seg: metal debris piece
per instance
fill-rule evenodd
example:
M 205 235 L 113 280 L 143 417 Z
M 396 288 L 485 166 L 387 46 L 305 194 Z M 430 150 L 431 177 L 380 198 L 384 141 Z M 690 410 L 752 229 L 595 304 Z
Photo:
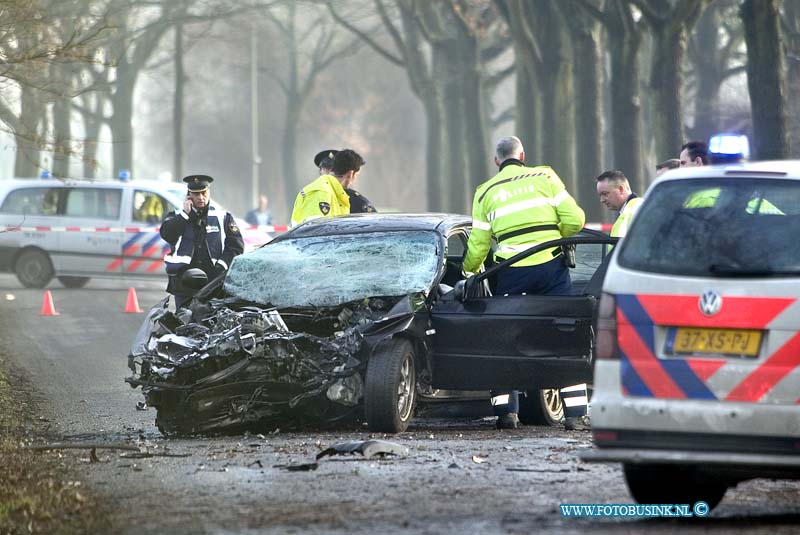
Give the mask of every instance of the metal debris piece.
M 548 473 L 562 473 L 569 472 L 572 470 L 568 468 L 558 469 L 542 469 L 519 467 L 507 467 L 506 470 L 508 471 L 525 472 Z
M 408 448 L 397 443 L 381 440 L 368 440 L 366 441 L 354 441 L 336 444 L 327 448 L 317 454 L 316 459 L 318 460 L 325 456 L 354 454 L 359 453 L 363 455 L 365 459 L 370 459 L 377 456 L 382 458 L 388 455 L 403 456 L 408 455 Z
M 274 465 L 274 467 L 279 468 L 283 468 L 289 471 L 313 471 L 318 469 L 318 463 L 314 462 L 309 463 L 286 465 Z
M 112 443 L 107 444 L 103 443 L 51 443 L 53 444 L 35 445 L 27 445 L 23 447 L 23 449 L 34 450 L 45 450 L 68 449 L 82 449 L 86 448 L 97 449 L 112 449 L 132 451 L 140 451 L 139 447 L 126 444 Z

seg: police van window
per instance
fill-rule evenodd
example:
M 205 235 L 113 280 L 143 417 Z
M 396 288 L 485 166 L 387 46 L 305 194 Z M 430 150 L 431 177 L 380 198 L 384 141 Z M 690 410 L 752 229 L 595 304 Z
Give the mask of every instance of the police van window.
M 137 190 L 134 192 L 132 220 L 136 222 L 140 222 L 152 224 L 160 223 L 168 209 L 169 205 L 166 200 L 159 195 L 148 191 Z
M 119 220 L 121 196 L 121 190 L 117 189 L 97 188 L 71 188 L 67 190 L 67 196 L 65 214 L 67 216 L 111 220 Z
M 636 220 L 619 247 L 618 260 L 621 266 L 633 269 L 674 275 L 731 277 L 736 276 L 800 276 L 800 248 L 793 246 L 796 241 L 796 229 L 800 227 L 800 182 L 792 180 L 737 178 L 678 180 L 665 182 L 653 188 L 645 205 L 647 218 Z
M 15 190 L 9 193 L 0 208 L 0 212 L 7 214 L 46 216 L 56 215 L 58 210 L 58 189 L 54 188 L 39 187 L 37 188 L 24 188 Z

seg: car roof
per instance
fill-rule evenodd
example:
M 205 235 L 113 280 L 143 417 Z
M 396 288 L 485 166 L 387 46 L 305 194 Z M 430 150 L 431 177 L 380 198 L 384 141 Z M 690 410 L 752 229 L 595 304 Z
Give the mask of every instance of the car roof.
M 774 160 L 772 161 L 744 162 L 733 164 L 712 165 L 699 167 L 686 167 L 667 171 L 653 182 L 654 185 L 661 182 L 694 178 L 714 178 L 744 176 L 758 178 L 782 178 L 800 180 L 800 160 Z
M 64 179 L 50 178 L 46 179 L 36 178 L 15 178 L 11 179 L 0 180 L 0 187 L 8 188 L 23 187 L 112 187 L 146 187 L 158 190 L 175 190 L 176 188 L 185 188 L 185 186 L 177 182 L 168 182 L 160 180 L 137 179 L 125 181 L 109 179 L 76 179 L 68 178 Z
M 372 232 L 414 230 L 425 230 L 446 234 L 452 229 L 458 227 L 467 227 L 471 222 L 471 218 L 465 215 L 440 213 L 411 214 L 405 213 L 367 213 L 355 214 L 331 218 L 319 218 L 307 221 L 276 238 L 273 242 L 292 238 Z

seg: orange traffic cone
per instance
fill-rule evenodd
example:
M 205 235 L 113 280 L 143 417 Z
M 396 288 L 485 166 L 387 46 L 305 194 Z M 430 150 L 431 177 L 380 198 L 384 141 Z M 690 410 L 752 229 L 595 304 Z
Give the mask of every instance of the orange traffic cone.
M 52 295 L 50 290 L 46 290 L 44 296 L 43 302 L 41 310 L 40 315 L 49 316 L 56 316 L 60 314 L 55 310 L 53 299 Z
M 127 299 L 124 312 L 127 313 L 141 313 L 144 311 L 140 309 L 136 292 L 134 287 L 130 287 L 128 293 Z

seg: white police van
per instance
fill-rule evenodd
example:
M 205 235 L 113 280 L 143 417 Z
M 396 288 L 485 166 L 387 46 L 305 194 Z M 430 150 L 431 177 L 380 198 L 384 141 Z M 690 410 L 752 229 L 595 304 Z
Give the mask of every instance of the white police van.
M 156 230 L 164 214 L 181 206 L 186 193 L 184 184 L 145 180 L 127 181 L 98 181 L 43 179 L 13 179 L 0 181 L 0 247 L 0 270 L 15 272 L 23 286 L 40 288 L 46 286 L 54 276 L 67 287 L 82 287 L 92 277 L 147 277 L 164 276 L 162 258 L 168 247 Z
M 800 162 L 762 162 L 674 170 L 663 175 L 650 187 L 634 222 L 615 252 L 605 278 L 598 319 L 592 419 L 595 449 L 581 456 L 585 461 L 622 462 L 629 491 L 639 503 L 691 503 L 704 501 L 713 509 L 729 487 L 747 479 L 759 477 L 800 479 L 800 249 L 796 242 L 800 225 Z

